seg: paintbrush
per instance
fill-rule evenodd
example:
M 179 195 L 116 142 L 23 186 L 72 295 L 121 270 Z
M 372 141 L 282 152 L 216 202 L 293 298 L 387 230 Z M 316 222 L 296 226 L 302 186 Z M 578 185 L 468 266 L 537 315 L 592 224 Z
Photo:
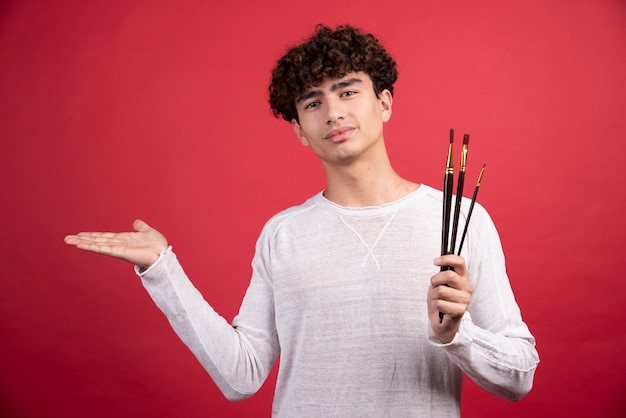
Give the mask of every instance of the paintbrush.
M 468 229 L 469 224 L 472 213 L 482 179 L 486 165 L 484 163 L 479 175 L 477 181 L 471 201 L 470 205 L 465 223 L 464 231 L 463 231 L 457 254 L 460 255 Z
M 444 175 L 443 194 L 443 213 L 442 230 L 441 251 L 441 255 L 449 254 L 448 244 L 449 240 L 450 217 L 451 211 L 454 175 L 453 158 L 452 149 L 453 151 L 454 129 L 450 129 L 450 138 L 446 164 Z
M 460 211 L 464 185 L 464 179 L 466 167 L 469 140 L 470 136 L 469 134 L 464 134 L 461 156 L 459 173 L 457 183 L 455 206 L 453 220 L 449 254 L 455 254 L 455 249 L 460 215 Z
M 452 149 L 453 151 L 454 129 L 450 129 L 450 139 L 445 170 L 444 175 L 443 196 L 442 236 L 441 249 L 441 255 L 445 255 L 448 254 L 448 246 L 450 222 L 450 215 L 452 203 L 453 181 L 454 176 L 453 157 Z M 443 321 L 444 312 L 439 312 L 439 323 Z M 442 266 L 440 271 L 450 270 L 450 266 Z

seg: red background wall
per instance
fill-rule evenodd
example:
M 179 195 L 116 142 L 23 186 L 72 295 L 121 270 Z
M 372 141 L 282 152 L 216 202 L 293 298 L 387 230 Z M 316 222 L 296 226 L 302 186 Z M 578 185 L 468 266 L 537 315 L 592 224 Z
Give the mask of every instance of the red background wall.
M 3 1 L 0 5 L 0 188 L 2 227 L 0 246 L 0 415 L 13 417 L 208 416 L 269 416 L 274 375 L 257 396 L 237 404 L 227 403 L 148 298 L 128 264 L 65 247 L 62 236 L 82 230 L 128 230 L 135 217 L 141 217 L 166 233 L 191 277 L 215 308 L 229 319 L 235 315 L 248 281 L 254 242 L 264 222 L 278 210 L 300 202 L 324 187 L 321 169 L 310 151 L 300 146 L 287 123 L 272 118 L 265 102 L 270 68 L 286 47 L 311 34 L 315 23 L 351 23 L 376 33 L 398 60 L 400 72 L 392 119 L 385 135 L 397 170 L 405 176 L 440 188 L 448 129 L 472 133 L 468 174 L 473 180 L 483 162 L 488 164 L 479 200 L 489 209 L 501 233 L 512 283 L 526 321 L 537 338 L 541 360 L 533 391 L 519 403 L 508 404 L 467 383 L 462 404 L 465 417 L 505 416 L 623 416 L 626 410 L 624 243 L 625 188 L 622 176 L 625 151 L 626 2 L 617 0 L 438 1 L 359 2 L 270 0 L 265 2 L 229 1 L 155 2 L 65 1 Z

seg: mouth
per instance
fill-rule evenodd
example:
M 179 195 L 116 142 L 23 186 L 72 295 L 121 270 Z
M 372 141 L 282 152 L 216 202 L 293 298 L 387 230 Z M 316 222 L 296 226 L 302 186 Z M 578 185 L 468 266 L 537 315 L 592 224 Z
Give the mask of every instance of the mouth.
M 341 127 L 332 130 L 325 135 L 324 139 L 330 142 L 337 143 L 343 141 L 349 137 L 355 128 L 351 127 Z

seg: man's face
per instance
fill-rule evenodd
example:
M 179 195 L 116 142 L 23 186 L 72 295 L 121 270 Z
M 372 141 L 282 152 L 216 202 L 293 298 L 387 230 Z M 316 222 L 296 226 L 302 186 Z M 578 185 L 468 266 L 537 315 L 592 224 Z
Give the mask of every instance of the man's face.
M 388 90 L 381 91 L 380 98 L 376 96 L 371 79 L 364 72 L 354 72 L 337 79 L 325 79 L 320 86 L 310 88 L 295 100 L 299 121 L 292 120 L 292 126 L 302 144 L 311 147 L 324 164 L 346 164 L 362 156 L 381 148 L 373 145 L 382 144 L 384 123 L 389 120 L 391 113 L 392 96 Z

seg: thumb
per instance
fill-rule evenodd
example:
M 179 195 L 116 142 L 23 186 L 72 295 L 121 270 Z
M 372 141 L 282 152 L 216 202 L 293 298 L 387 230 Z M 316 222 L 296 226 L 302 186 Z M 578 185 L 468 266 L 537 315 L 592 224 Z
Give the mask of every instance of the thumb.
M 150 230 L 151 228 L 148 224 L 143 221 L 139 219 L 136 219 L 133 223 L 133 229 L 138 232 L 146 232 Z

